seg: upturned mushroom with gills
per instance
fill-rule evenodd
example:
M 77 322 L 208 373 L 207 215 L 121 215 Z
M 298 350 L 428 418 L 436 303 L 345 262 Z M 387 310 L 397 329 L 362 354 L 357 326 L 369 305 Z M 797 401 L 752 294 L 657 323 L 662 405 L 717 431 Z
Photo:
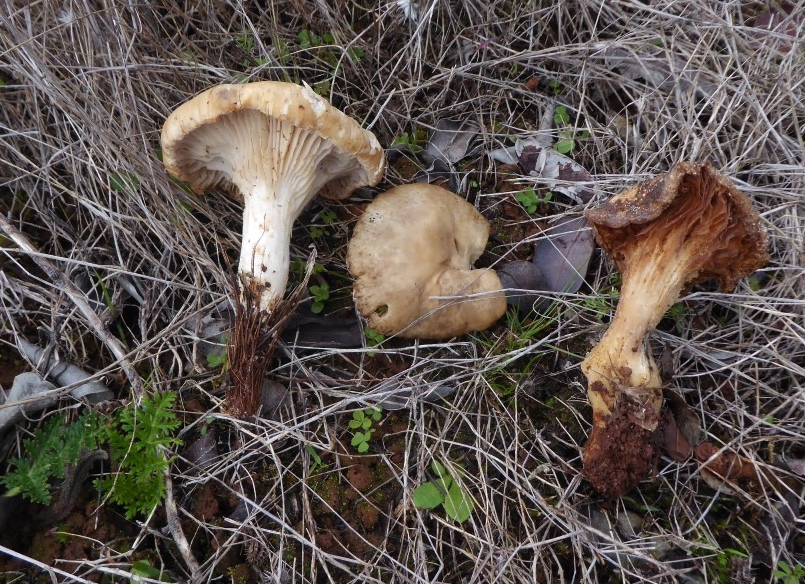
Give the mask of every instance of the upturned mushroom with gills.
M 677 164 L 667 173 L 631 187 L 599 207 L 588 210 L 585 214 L 601 247 L 611 258 L 621 275 L 622 281 L 620 300 L 609 328 L 580 366 L 588 381 L 588 394 L 593 410 L 593 427 L 583 455 L 584 474 L 600 493 L 610 498 L 623 495 L 647 477 L 660 452 L 651 437 L 658 428 L 663 403 L 661 382 L 658 369 L 646 345 L 646 334 L 653 329 L 686 288 L 707 281 L 716 281 L 721 291 L 732 291 L 738 280 L 763 267 L 769 260 L 768 239 L 748 198 L 707 162 L 699 164 L 682 162 Z
M 291 232 L 294 221 L 317 193 L 329 199 L 343 199 L 357 188 L 375 184 L 381 179 L 385 166 L 384 152 L 374 135 L 306 86 L 275 81 L 215 86 L 178 107 L 167 119 L 162 129 L 163 162 L 169 173 L 188 184 L 198 194 L 219 187 L 244 204 L 242 245 L 238 270 L 240 297 L 229 354 L 229 363 L 232 386 L 227 398 L 227 410 L 242 417 L 254 414 L 259 404 L 260 389 L 270 355 L 268 346 L 276 336 L 272 331 L 283 312 L 282 303 L 288 280 Z

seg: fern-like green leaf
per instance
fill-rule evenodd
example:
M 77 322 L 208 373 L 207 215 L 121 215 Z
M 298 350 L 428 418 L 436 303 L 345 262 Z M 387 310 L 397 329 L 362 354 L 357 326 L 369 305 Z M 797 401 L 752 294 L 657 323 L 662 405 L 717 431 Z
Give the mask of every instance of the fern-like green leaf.
M 147 514 L 165 498 L 165 488 L 163 475 L 170 463 L 166 451 L 182 442 L 171 435 L 180 425 L 180 421 L 171 410 L 177 394 L 166 392 L 143 399 L 139 407 L 132 404 L 119 411 L 115 422 L 107 430 L 107 437 L 116 474 L 96 481 L 96 486 L 102 493 L 108 493 L 111 501 L 124 507 L 127 519 L 131 519 L 139 513 Z
M 8 466 L 8 470 L 2 481 L 8 490 L 7 495 L 20 494 L 31 501 L 45 505 L 51 503 L 51 486 L 53 481 L 63 479 L 68 465 L 76 464 L 83 451 L 97 449 L 100 424 L 100 418 L 96 412 L 84 413 L 74 424 L 66 425 L 66 416 L 53 416 L 34 432 L 32 437 L 23 441 L 24 457 L 11 459 Z

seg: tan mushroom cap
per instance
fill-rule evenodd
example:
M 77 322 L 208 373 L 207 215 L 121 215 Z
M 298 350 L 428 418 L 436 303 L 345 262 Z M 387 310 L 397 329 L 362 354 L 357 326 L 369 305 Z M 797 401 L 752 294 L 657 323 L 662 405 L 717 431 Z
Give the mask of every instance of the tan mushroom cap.
M 350 273 L 355 277 L 354 297 L 359 313 L 366 318 L 371 328 L 385 335 L 397 335 L 408 338 L 443 339 L 487 328 L 504 314 L 507 306 L 501 283 L 495 271 L 490 269 L 472 269 L 472 264 L 484 251 L 489 232 L 489 223 L 473 206 L 460 197 L 440 187 L 426 184 L 402 185 L 378 196 L 368 207 L 358 222 L 348 248 L 347 262 Z
M 767 235 L 760 225 L 760 219 L 748 198 L 707 162 L 698 164 L 682 162 L 673 166 L 668 173 L 638 184 L 615 196 L 602 206 L 588 210 L 585 215 L 592 227 L 599 244 L 612 258 L 624 279 L 636 262 L 646 263 L 647 258 L 672 258 L 677 262 L 680 255 L 685 255 L 683 285 L 715 280 L 723 291 L 732 290 L 738 280 L 764 266 L 769 260 Z M 664 266 L 655 264 L 654 271 L 661 274 Z
M 224 84 L 205 91 L 176 109 L 168 118 L 162 128 L 163 163 L 170 174 L 187 183 L 199 194 L 221 185 L 239 199 L 241 195 L 230 187 L 235 186 L 241 193 L 251 185 L 235 184 L 239 179 L 230 175 L 231 164 L 224 159 L 233 151 L 249 146 L 284 153 L 283 159 L 276 163 L 292 173 L 295 167 L 309 159 L 319 166 L 320 183 L 312 186 L 323 196 L 334 199 L 344 198 L 357 188 L 379 182 L 385 167 L 385 158 L 382 148 L 372 133 L 361 128 L 357 122 L 334 107 L 308 87 L 289 83 L 267 81 L 242 84 Z M 273 123 L 274 137 L 254 132 L 255 128 Z M 324 156 L 317 156 L 314 150 L 320 147 L 321 140 L 330 146 Z M 283 168 L 276 168 L 275 175 L 287 175 Z

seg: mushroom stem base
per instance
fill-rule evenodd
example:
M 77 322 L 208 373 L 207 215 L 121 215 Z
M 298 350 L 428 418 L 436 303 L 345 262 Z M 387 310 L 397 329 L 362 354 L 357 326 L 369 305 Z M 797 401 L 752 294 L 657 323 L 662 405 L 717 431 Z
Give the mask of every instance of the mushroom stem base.
M 652 409 L 647 409 L 645 399 L 637 399 L 622 392 L 615 401 L 615 406 L 608 417 L 600 418 L 596 416 L 592 431 L 583 455 L 584 474 L 598 492 L 607 497 L 618 497 L 628 492 L 649 475 L 649 471 L 654 467 L 660 454 L 660 450 L 653 439 L 656 433 L 662 431 L 661 422 L 657 420 Z M 647 423 L 646 414 L 655 418 L 653 422 Z
M 277 340 L 291 311 L 283 302 L 271 313 L 260 309 L 262 288 L 257 282 L 253 282 L 248 286 L 242 286 L 236 308 L 235 321 L 228 348 L 229 385 L 224 406 L 224 411 L 241 419 L 246 419 L 257 414 L 260 407 L 263 381 L 268 370 Z

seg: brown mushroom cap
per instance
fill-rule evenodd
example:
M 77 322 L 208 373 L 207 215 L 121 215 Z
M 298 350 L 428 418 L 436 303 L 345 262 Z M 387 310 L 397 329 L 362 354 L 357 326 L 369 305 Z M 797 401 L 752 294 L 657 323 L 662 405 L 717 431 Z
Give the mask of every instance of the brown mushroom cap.
M 199 194 L 218 186 L 235 187 L 242 193 L 249 189 L 251 177 L 232 176 L 232 155 L 250 148 L 281 154 L 277 176 L 293 175 L 294 165 L 318 164 L 318 174 L 312 189 L 327 198 L 344 198 L 357 188 L 378 182 L 385 168 L 383 150 L 372 133 L 361 128 L 357 122 L 335 108 L 308 87 L 289 83 L 266 81 L 243 84 L 227 84 L 213 87 L 180 106 L 169 117 L 162 129 L 163 162 L 169 173 L 187 183 Z M 316 152 L 322 148 L 326 150 L 321 156 Z M 251 169 L 257 174 L 263 169 Z
M 585 214 L 601 247 L 610 255 L 624 278 L 636 261 L 644 261 L 648 257 L 658 258 L 685 255 L 687 272 L 682 285 L 717 280 L 722 291 L 732 290 L 738 280 L 765 265 L 769 260 L 767 235 L 760 226 L 759 217 L 747 197 L 707 162 L 699 164 L 682 162 L 675 165 L 668 173 L 638 184 L 615 196 L 602 206 L 588 210 Z M 664 266 L 656 265 L 656 271 L 661 272 Z
M 355 277 L 354 297 L 359 313 L 367 318 L 370 327 L 385 335 L 397 335 L 408 338 L 444 339 L 489 327 L 506 311 L 506 300 L 499 278 L 492 269 L 472 269 L 471 265 L 484 251 L 489 232 L 489 223 L 473 206 L 460 197 L 440 187 L 424 184 L 402 185 L 378 196 L 368 207 L 356 225 L 348 250 L 347 262 L 350 273 Z

